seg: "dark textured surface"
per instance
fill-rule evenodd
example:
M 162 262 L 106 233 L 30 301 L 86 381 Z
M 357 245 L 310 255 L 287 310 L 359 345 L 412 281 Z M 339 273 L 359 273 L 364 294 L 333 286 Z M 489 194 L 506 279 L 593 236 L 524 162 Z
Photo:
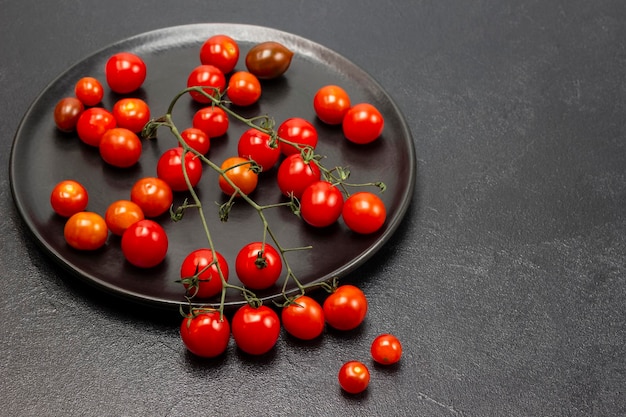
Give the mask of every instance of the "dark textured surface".
M 626 212 L 626 46 L 626 6 L 620 1 L 493 1 L 381 2 L 376 1 L 168 2 L 46 2 L 0 1 L 0 84 L 2 160 L 0 313 L 2 317 L 0 399 L 2 416 L 168 415 L 253 415 L 620 416 L 626 414 Z M 40 252 L 13 207 L 7 173 L 9 149 L 20 119 L 40 91 L 68 66 L 108 44 L 142 32 L 168 26 L 207 22 L 252 23 L 295 33 L 333 49 L 369 72 L 393 97 L 406 116 L 414 136 L 419 164 L 415 200 L 400 231 L 372 260 L 349 278 L 368 294 L 371 310 L 362 328 L 348 335 L 328 331 L 318 343 L 304 345 L 282 337 L 272 355 L 256 360 L 239 354 L 232 344 L 224 358 L 216 362 L 199 361 L 186 354 L 177 335 L 178 318 L 128 306 L 75 282 Z M 334 377 L 343 360 L 368 358 L 369 343 L 378 333 L 391 331 L 404 341 L 405 355 L 397 368 L 385 369 L 371 365 L 372 382 L 366 394 L 355 397 L 342 394 Z

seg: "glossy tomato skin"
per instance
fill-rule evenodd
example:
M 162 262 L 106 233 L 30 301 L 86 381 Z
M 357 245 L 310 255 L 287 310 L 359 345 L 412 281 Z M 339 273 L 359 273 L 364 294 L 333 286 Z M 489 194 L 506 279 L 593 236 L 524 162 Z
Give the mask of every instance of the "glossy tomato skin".
M 122 235 L 121 246 L 123 254 L 127 261 L 133 265 L 140 268 L 149 268 L 154 267 L 161 263 L 165 258 L 168 250 L 168 238 L 166 232 L 156 221 L 145 219 L 134 223 L 127 228 Z
M 229 275 L 229 267 L 225 258 L 218 252 L 216 252 L 217 264 L 214 263 L 213 250 L 206 248 L 202 248 L 191 252 L 184 260 L 181 266 L 180 277 L 184 280 L 193 277 L 199 273 L 197 282 L 190 282 L 192 283 L 182 282 L 191 297 L 204 299 L 212 297 L 220 293 L 223 286 L 217 265 L 219 265 L 219 270 L 221 271 L 225 281 L 228 281 Z
M 397 363 L 401 359 L 402 353 L 402 346 L 398 338 L 391 334 L 381 334 L 374 339 L 369 350 L 374 361 L 383 365 L 389 365 Z
M 280 164 L 277 173 L 277 184 L 283 195 L 288 196 L 292 193 L 296 198 L 300 199 L 305 189 L 310 185 L 320 180 L 321 176 L 321 171 L 318 165 L 312 161 L 306 163 L 300 154 L 296 153 L 285 158 Z
M 305 295 L 300 295 L 293 302 L 283 308 L 281 314 L 282 325 L 289 334 L 296 338 L 303 340 L 311 340 L 320 336 L 324 330 L 325 324 L 323 309 L 317 301 L 310 297 Z
M 100 103 L 104 95 L 104 90 L 101 83 L 97 79 L 93 77 L 84 77 L 79 79 L 75 85 L 75 94 L 78 99 L 86 106 L 95 106 Z
M 64 132 L 71 132 L 75 130 L 78 121 L 85 108 L 83 103 L 78 99 L 74 97 L 66 97 L 59 100 L 56 105 L 54 111 L 54 121 L 58 129 Z
M 204 131 L 210 139 L 216 138 L 225 135 L 229 127 L 229 119 L 227 113 L 219 107 L 210 106 L 199 109 L 194 115 L 192 121 L 193 127 Z
M 188 77 L 187 83 L 187 87 L 207 87 L 202 90 L 210 95 L 214 96 L 216 95 L 215 88 L 221 93 L 226 89 L 226 79 L 223 72 L 213 65 L 200 65 L 192 70 Z M 210 103 L 211 99 L 196 91 L 191 91 L 190 94 L 193 99 L 199 103 Z
M 282 260 L 280 254 L 274 247 L 267 243 L 257 242 L 253 242 L 244 246 L 239 252 L 236 258 L 236 272 L 241 282 L 248 288 L 254 290 L 259 290 L 268 288 L 274 285 L 280 276 L 282 269 Z
M 370 372 L 366 365 L 358 361 L 349 361 L 342 366 L 338 374 L 338 380 L 340 385 L 343 390 L 350 394 L 357 394 L 366 390 L 370 381 Z
M 342 193 L 337 187 L 327 181 L 318 181 L 308 186 L 304 191 L 300 199 L 301 209 L 301 215 L 305 222 L 314 227 L 325 227 L 329 226 L 337 221 L 341 214 L 344 202 Z
M 183 130 L 180 134 L 183 139 L 188 146 L 203 155 L 207 154 L 210 149 L 210 140 L 207 134 L 203 131 L 199 129 L 195 128 L 188 128 Z M 179 146 L 183 146 L 180 143 Z
M 248 159 L 239 157 L 227 158 L 221 165 L 221 169 L 225 170 L 224 174 L 219 176 L 218 183 L 221 190 L 226 194 L 230 196 L 233 195 L 236 191 L 223 177 L 227 177 L 239 188 L 241 193 L 248 195 L 255 190 L 258 183 L 258 174 L 251 169 L 252 165 Z M 240 196 L 239 192 L 236 196 Z
M 105 66 L 105 73 L 106 81 L 112 91 L 121 94 L 125 94 L 130 93 L 140 88 L 145 80 L 147 75 L 147 68 L 145 62 L 138 56 L 132 53 L 126 52 L 120 52 L 110 57 Z
M 93 107 L 87 109 L 81 113 L 76 125 L 76 130 L 79 137 L 84 143 L 91 146 L 98 147 L 101 139 L 105 132 L 116 127 L 116 121 L 113 114 L 104 108 L 98 107 Z
M 233 104 L 244 107 L 249 106 L 257 102 L 261 96 L 262 91 L 260 82 L 256 76 L 246 71 L 238 71 L 231 75 L 229 80 L 227 93 L 228 97 Z
M 357 327 L 362 323 L 366 316 L 368 308 L 368 303 L 365 294 L 356 286 L 346 284 L 340 286 L 326 298 L 323 304 L 324 315 L 327 323 L 332 327 L 338 330 L 351 330 Z
M 286 47 L 280 43 L 271 41 L 267 41 L 258 44 L 252 47 L 246 55 L 245 64 L 248 71 L 252 73 L 260 79 L 274 79 L 284 74 L 290 66 L 294 53 Z
M 248 305 L 244 305 L 237 310 L 232 319 L 232 335 L 237 345 L 242 351 L 251 355 L 261 355 L 270 351 L 275 345 L 278 339 L 280 332 L 280 321 L 278 315 L 270 308 L 263 305 L 257 308 Z
M 99 249 L 105 245 L 108 235 L 108 229 L 105 221 L 99 214 L 85 211 L 81 211 L 71 216 L 66 222 L 64 229 L 64 237 L 67 243 L 72 247 L 76 249 L 89 251 Z
M 122 127 L 128 129 L 137 134 L 141 132 L 150 119 L 150 109 L 148 105 L 144 100 L 137 98 L 124 98 L 119 100 L 114 104 L 112 112 L 116 120 L 118 127 Z
M 133 202 L 140 206 L 146 218 L 152 218 L 160 216 L 169 210 L 173 201 L 173 193 L 171 187 L 164 181 L 156 177 L 146 177 L 138 179 L 131 189 L 130 198 Z
M 180 333 L 181 339 L 188 350 L 195 355 L 204 358 L 214 358 L 220 355 L 226 351 L 230 338 L 230 326 L 228 320 L 224 317 L 220 318 L 220 314 L 217 310 L 183 318 L 180 328 Z
M 345 115 L 351 107 L 351 102 L 348 93 L 341 87 L 334 85 L 327 85 L 320 88 L 315 94 L 313 104 L 317 117 L 326 124 L 335 125 L 341 124 Z
M 88 204 L 89 199 L 87 190 L 83 185 L 76 181 L 72 180 L 63 180 L 55 185 L 50 196 L 50 202 L 53 209 L 57 214 L 63 217 L 69 217 L 74 214 L 85 210 Z
M 200 62 L 204 65 L 212 65 L 218 68 L 225 74 L 230 73 L 236 65 L 239 58 L 240 51 L 238 43 L 231 37 L 223 34 L 219 34 L 210 37 L 202 44 L 200 51 Z
M 144 219 L 145 217 L 140 207 L 131 201 L 127 200 L 116 200 L 108 206 L 104 216 L 108 229 L 115 235 L 121 236 L 127 228 L 136 222 Z
M 379 138 L 382 133 L 384 126 L 384 118 L 377 108 L 368 103 L 359 103 L 350 108 L 342 121 L 342 125 L 344 136 L 350 141 L 357 144 L 368 144 Z
M 302 147 L 308 146 L 314 149 L 316 148 L 318 141 L 318 134 L 316 128 L 308 121 L 299 117 L 294 117 L 288 119 L 281 123 L 277 130 L 277 133 L 280 138 L 299 145 L 298 147 L 288 143 L 282 142 L 280 146 L 282 153 L 286 156 L 301 152 Z
M 347 227 L 354 232 L 362 234 L 370 234 L 379 230 L 385 222 L 386 218 L 386 210 L 385 205 L 381 199 L 374 193 L 364 191 L 353 194 L 346 199 L 342 211 L 342 217 Z
M 243 158 L 254 160 L 262 168 L 262 172 L 268 171 L 274 167 L 281 155 L 280 149 L 277 142 L 276 142 L 274 147 L 270 146 L 271 138 L 269 134 L 260 131 L 254 128 L 251 128 L 244 132 L 240 137 L 238 144 L 238 155 Z
M 99 152 L 104 161 L 113 166 L 120 168 L 127 168 L 133 166 L 139 161 L 142 151 L 142 145 L 141 141 L 137 135 L 131 131 L 125 128 L 114 128 L 107 131 L 103 134 L 99 144 Z
M 186 191 L 188 188 L 184 175 L 183 168 L 183 150 L 180 146 L 165 151 L 157 162 L 157 176 L 168 184 L 173 191 Z M 191 186 L 195 187 L 201 179 L 203 170 L 201 160 L 196 157 L 192 152 L 185 152 L 184 160 L 185 162 L 185 167 Z

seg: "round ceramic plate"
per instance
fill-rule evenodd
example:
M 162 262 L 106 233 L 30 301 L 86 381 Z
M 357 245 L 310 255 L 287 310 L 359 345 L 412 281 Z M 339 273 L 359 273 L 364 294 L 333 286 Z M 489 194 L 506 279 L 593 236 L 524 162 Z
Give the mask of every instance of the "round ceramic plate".
M 162 152 L 178 144 L 166 129 L 161 129 L 156 140 L 145 143 L 140 163 L 129 169 L 116 169 L 105 165 L 96 149 L 83 144 L 75 134 L 62 133 L 55 128 L 52 111 L 60 98 L 73 95 L 74 83 L 83 76 L 92 76 L 101 80 L 107 89 L 101 106 L 110 109 L 121 96 L 110 92 L 104 81 L 104 64 L 113 53 L 128 51 L 141 56 L 147 64 L 148 76 L 141 89 L 127 96 L 140 97 L 149 103 L 153 117 L 163 116 L 171 99 L 185 87 L 188 74 L 199 63 L 199 48 L 207 38 L 216 34 L 227 34 L 239 42 L 241 53 L 236 69 L 245 70 L 244 59 L 246 53 L 255 43 L 276 40 L 295 52 L 290 68 L 282 77 L 262 84 L 263 92 L 258 104 L 244 110 L 246 116 L 266 114 L 274 118 L 277 124 L 290 117 L 302 117 L 314 123 L 319 133 L 318 153 L 326 156 L 323 162 L 326 167 L 344 166 L 352 170 L 351 183 L 384 181 L 388 189 L 382 196 L 388 211 L 386 225 L 374 235 L 360 235 L 350 232 L 340 219 L 335 225 L 321 229 L 311 228 L 285 208 L 266 210 L 267 219 L 283 247 L 313 246 L 310 250 L 287 253 L 287 259 L 301 283 L 306 285 L 350 274 L 381 248 L 398 227 L 410 203 L 415 183 L 416 161 L 412 138 L 401 113 L 387 93 L 365 72 L 343 57 L 321 45 L 295 35 L 263 27 L 232 24 L 200 24 L 174 27 L 141 34 L 112 45 L 77 63 L 52 82 L 34 102 L 25 115 L 15 136 L 10 161 L 10 179 L 14 201 L 27 226 L 46 253 L 77 277 L 113 294 L 137 301 L 165 307 L 177 307 L 185 301 L 183 286 L 178 281 L 181 262 L 190 251 L 207 246 L 207 239 L 201 228 L 197 211 L 188 211 L 182 221 L 173 223 L 167 215 L 158 219 L 168 234 L 170 244 L 166 260 L 156 268 L 142 269 L 130 265 L 122 256 L 119 237 L 110 235 L 104 248 L 93 252 L 77 251 L 68 246 L 63 237 L 65 219 L 53 213 L 48 197 L 55 184 L 64 179 L 76 179 L 87 188 L 90 197 L 88 210 L 103 214 L 109 204 L 117 199 L 129 199 L 131 186 L 141 177 L 156 175 L 156 161 Z M 350 95 L 353 103 L 366 102 L 374 104 L 386 118 L 384 132 L 378 140 L 367 146 L 353 145 L 344 138 L 340 127 L 323 125 L 315 116 L 311 100 L 318 88 L 328 84 L 341 85 Z M 217 217 L 217 204 L 226 201 L 217 186 L 217 175 L 205 166 L 205 173 L 197 191 L 203 202 L 216 249 L 225 256 L 231 266 L 230 283 L 239 284 L 234 268 L 236 253 L 248 242 L 262 240 L 262 225 L 255 211 L 242 201 L 235 205 L 226 224 Z M 238 138 L 247 127 L 233 120 L 226 136 L 212 139 L 209 157 L 219 164 L 228 157 L 236 155 Z M 259 186 L 251 196 L 261 205 L 285 201 L 276 187 L 275 169 L 262 174 Z M 174 110 L 174 120 L 180 130 L 191 126 L 191 117 L 201 106 L 184 97 Z M 285 272 L 275 287 L 256 293 L 263 300 L 280 297 Z M 240 305 L 245 302 L 238 291 L 227 290 L 226 306 Z M 289 281 L 286 294 L 296 293 L 297 287 Z M 182 203 L 186 193 L 176 193 L 174 203 Z M 216 305 L 218 298 L 197 303 Z

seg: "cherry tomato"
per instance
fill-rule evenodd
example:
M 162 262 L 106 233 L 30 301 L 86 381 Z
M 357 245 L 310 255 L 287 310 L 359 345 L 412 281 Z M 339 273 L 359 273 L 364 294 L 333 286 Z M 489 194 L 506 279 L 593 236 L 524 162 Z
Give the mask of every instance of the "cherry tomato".
M 153 218 L 162 215 L 170 209 L 173 201 L 173 194 L 170 186 L 164 181 L 156 177 L 145 177 L 136 181 L 131 189 L 130 198 L 133 202 L 140 206 L 146 218 Z
M 285 158 L 279 166 L 277 174 L 277 183 L 282 193 L 286 196 L 293 194 L 296 198 L 300 199 L 305 189 L 310 185 L 320 180 L 321 176 L 321 172 L 319 166 L 313 161 L 306 163 L 299 152 Z
M 98 147 L 101 139 L 105 132 L 115 127 L 116 127 L 116 121 L 112 113 L 105 109 L 100 107 L 93 107 L 85 110 L 80 116 L 77 122 L 76 128 L 79 138 L 85 143 L 91 146 Z
M 184 191 L 188 189 L 184 174 L 182 162 L 183 160 L 183 150 L 180 146 L 165 151 L 159 159 L 157 163 L 157 176 L 168 184 L 173 191 Z M 202 161 L 190 152 L 186 152 L 184 157 L 186 173 L 192 187 L 196 187 L 202 176 Z
M 104 133 L 99 144 L 99 152 L 104 161 L 113 166 L 121 168 L 126 168 L 134 165 L 139 161 L 142 150 L 142 145 L 141 141 L 137 135 L 131 131 L 125 128 L 113 128 Z
M 348 361 L 340 369 L 338 376 L 339 383 L 342 389 L 351 394 L 357 394 L 366 390 L 370 381 L 370 373 L 366 365 L 358 361 Z
M 80 116 L 84 110 L 84 106 L 82 102 L 76 98 L 72 97 L 64 97 L 56 104 L 54 112 L 54 120 L 58 129 L 65 132 L 71 132 L 75 130 Z
M 363 321 L 367 313 L 368 303 L 365 295 L 358 287 L 351 285 L 341 285 L 332 293 L 326 298 L 323 304 L 324 315 L 327 323 L 332 327 L 338 330 L 351 330 L 359 326 Z
M 221 108 L 213 106 L 209 106 L 198 110 L 193 117 L 192 124 L 194 128 L 197 128 L 205 132 L 210 139 L 222 136 L 227 132 L 229 125 L 229 121 L 227 113 Z
M 159 264 L 165 259 L 168 248 L 168 238 L 166 232 L 156 221 L 145 219 L 134 223 L 127 228 L 122 235 L 121 244 L 121 248 L 124 256 L 129 263 L 140 268 L 150 268 Z
M 136 222 L 144 219 L 144 214 L 138 204 L 128 200 L 117 200 L 110 204 L 106 209 L 104 218 L 108 228 L 115 235 L 121 236 L 128 227 Z
M 213 65 L 200 65 L 192 70 L 188 77 L 187 83 L 187 87 L 207 87 L 202 90 L 211 96 L 216 96 L 224 91 L 226 86 L 226 80 L 223 72 Z M 195 101 L 201 103 L 210 103 L 211 99 L 206 97 L 197 91 L 191 91 L 190 94 Z M 218 89 L 219 93 L 214 90 Z
M 214 261 L 213 253 L 212 249 L 204 248 L 191 252 L 184 260 L 181 266 L 180 275 L 183 281 L 183 285 L 190 295 L 196 298 L 209 298 L 218 294 L 222 291 L 222 282 L 219 272 L 221 270 L 224 280 L 228 281 L 229 275 L 229 268 L 226 260 L 219 252 L 215 252 L 217 261 Z
M 84 186 L 78 182 L 73 180 L 64 180 L 55 185 L 50 196 L 50 202 L 53 209 L 58 215 L 65 217 L 69 217 L 74 214 L 85 210 L 88 204 L 88 193 Z
M 282 269 L 282 260 L 280 254 L 274 247 L 267 243 L 257 242 L 252 242 L 243 247 L 239 252 L 236 258 L 236 272 L 242 284 L 247 287 L 253 290 L 259 290 L 268 288 L 274 285 L 280 276 Z
M 278 315 L 270 308 L 263 305 L 257 308 L 248 305 L 244 305 L 237 310 L 232 319 L 232 335 L 238 347 L 244 352 L 253 355 L 260 355 L 269 352 L 275 345 L 278 339 L 280 332 L 280 321 Z
M 301 209 L 301 217 L 310 225 L 316 227 L 326 227 L 336 222 L 341 215 L 344 202 L 342 193 L 337 187 L 326 181 L 318 181 L 308 186 L 304 191 L 300 199 Z
M 348 93 L 342 88 L 335 85 L 327 85 L 320 88 L 315 94 L 313 103 L 315 111 L 319 119 L 328 124 L 335 125 L 341 124 L 345 115 L 351 107 L 351 103 Z
M 317 131 L 313 125 L 305 119 L 296 117 L 285 120 L 279 127 L 277 133 L 280 138 L 299 145 L 300 146 L 294 146 L 288 143 L 282 142 L 280 148 L 284 155 L 289 155 L 297 153 L 300 153 L 303 147 L 308 146 L 314 149 L 317 145 L 318 139 L 318 135 Z
M 67 243 L 73 248 L 81 250 L 95 250 L 101 248 L 106 242 L 108 235 L 108 231 L 105 220 L 99 214 L 85 211 L 81 211 L 72 215 L 66 222 L 64 229 L 64 237 Z
M 220 34 L 212 36 L 205 41 L 201 47 L 200 52 L 200 60 L 203 65 L 212 65 L 218 68 L 225 74 L 230 73 L 236 65 L 240 55 L 239 47 L 236 41 L 227 35 Z
M 347 227 L 356 233 L 365 234 L 373 233 L 380 229 L 386 220 L 386 209 L 384 203 L 378 196 L 373 193 L 364 191 L 355 193 L 348 197 L 344 203 L 342 211 L 342 217 Z
M 396 363 L 400 360 L 402 353 L 402 347 L 400 341 L 396 336 L 389 334 L 382 334 L 375 338 L 371 345 L 370 352 L 374 361 L 380 364 L 387 365 Z
M 281 314 L 281 319 L 283 326 L 288 333 L 297 338 L 303 340 L 311 340 L 320 336 L 324 330 L 325 322 L 323 310 L 319 303 L 312 298 L 305 295 L 301 295 L 294 299 L 292 303 L 283 308 Z
M 93 77 L 82 77 L 75 85 L 75 94 L 78 99 L 86 106 L 94 106 L 101 102 L 104 95 L 104 90 L 101 83 L 97 79 Z
M 257 102 L 261 95 L 261 85 L 257 77 L 250 73 L 245 71 L 238 71 L 231 75 L 229 80 L 227 93 L 228 97 L 232 103 L 238 106 L 249 106 Z
M 219 176 L 218 183 L 221 190 L 226 194 L 230 196 L 234 194 L 236 191 L 223 177 L 227 177 L 233 182 L 235 186 L 239 188 L 241 193 L 248 195 L 255 190 L 258 183 L 258 174 L 252 170 L 252 165 L 247 158 L 236 157 L 232 157 L 225 160 L 221 165 L 221 169 L 225 171 L 224 174 Z
M 279 77 L 286 72 L 290 65 L 293 56 L 293 52 L 280 43 L 276 42 L 268 41 L 256 45 L 250 49 L 246 56 L 245 63 L 248 70 L 260 79 L 271 79 Z
M 342 125 L 344 136 L 350 141 L 357 144 L 366 144 L 374 141 L 381 135 L 384 125 L 384 121 L 383 117 L 377 108 L 368 103 L 361 103 L 355 105 L 349 109 L 342 121 Z
M 269 134 L 262 132 L 255 128 L 251 128 L 244 132 L 240 137 L 238 144 L 238 155 L 243 158 L 253 160 L 261 167 L 263 172 L 270 170 L 277 162 L 281 154 L 278 141 L 274 141 L 274 147 L 270 146 L 271 138 Z
M 207 154 L 210 148 L 210 142 L 209 138 L 205 132 L 199 129 L 195 128 L 187 128 L 180 133 L 187 145 L 199 153 L 203 155 Z M 179 146 L 183 146 L 179 144 Z
M 182 322 L 180 328 L 180 333 L 181 339 L 188 350 L 195 355 L 205 358 L 214 358 L 226 351 L 230 338 L 230 325 L 225 317 L 220 318 L 220 313 L 216 310 L 191 316 L 185 317 Z
M 128 129 L 135 133 L 141 132 L 150 119 L 150 110 L 148 104 L 144 101 L 138 98 L 124 98 L 119 100 L 114 104 L 112 112 L 116 120 L 118 126 Z
M 110 57 L 105 66 L 105 73 L 106 81 L 112 91 L 121 94 L 126 94 L 135 91 L 141 87 L 146 78 L 147 72 L 147 68 L 145 62 L 138 56 L 132 53 L 126 52 L 120 52 Z

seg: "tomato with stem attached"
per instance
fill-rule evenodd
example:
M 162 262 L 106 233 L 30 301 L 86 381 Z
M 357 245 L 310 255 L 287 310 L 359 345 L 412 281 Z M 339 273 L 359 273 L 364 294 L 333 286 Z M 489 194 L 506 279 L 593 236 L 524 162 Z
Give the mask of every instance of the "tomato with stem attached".
M 112 111 L 117 123 L 118 127 L 126 128 L 135 133 L 140 133 L 150 119 L 150 109 L 148 105 L 144 100 L 137 98 L 124 98 L 117 101 L 114 105 Z
M 116 127 L 107 131 L 103 134 L 99 144 L 99 152 L 104 161 L 113 166 L 120 168 L 127 168 L 136 164 L 140 159 L 142 151 L 142 143 L 138 136 L 129 129 Z
M 208 311 L 184 317 L 179 330 L 181 339 L 188 350 L 195 355 L 204 358 L 214 358 L 220 355 L 226 351 L 230 338 L 230 326 L 228 320 L 224 317 L 220 317 L 220 311 Z
M 256 189 L 258 182 L 258 174 L 254 171 L 252 162 L 246 158 L 236 157 L 227 158 L 222 164 L 221 169 L 225 172 L 219 176 L 218 183 L 221 190 L 226 194 L 231 196 L 237 192 L 237 197 L 242 193 L 248 195 Z M 229 178 L 239 190 L 238 192 L 226 181 L 225 177 Z
M 231 37 L 223 34 L 218 34 L 210 37 L 203 43 L 200 49 L 200 63 L 207 65 L 212 65 L 218 68 L 225 74 L 230 73 L 236 65 L 240 54 L 238 43 Z
M 367 191 L 363 191 L 352 194 L 348 197 L 344 203 L 342 211 L 342 217 L 347 227 L 354 232 L 362 234 L 370 234 L 379 230 L 385 222 L 386 218 L 386 210 L 384 202 L 375 194 Z
M 104 90 L 100 81 L 93 77 L 81 77 L 77 82 L 74 89 L 76 97 L 86 106 L 94 106 L 101 102 L 104 95 Z
M 343 390 L 350 394 L 357 394 L 366 390 L 370 381 L 370 372 L 366 365 L 359 361 L 349 361 L 344 363 L 340 369 L 338 375 L 338 380 L 340 385 Z
M 314 125 L 305 119 L 298 117 L 293 117 L 282 122 L 277 129 L 277 133 L 278 137 L 292 143 L 282 142 L 280 146 L 282 153 L 286 156 L 297 153 L 301 153 L 303 148 L 308 147 L 315 149 L 318 142 L 318 133 Z
M 337 221 L 341 214 L 344 202 L 342 193 L 339 188 L 327 181 L 322 180 L 309 185 L 304 191 L 300 200 L 300 206 L 302 219 L 307 223 L 312 226 L 321 228 L 329 226 Z
M 66 97 L 59 100 L 56 105 L 54 111 L 54 121 L 58 129 L 64 132 L 71 132 L 75 130 L 78 121 L 85 108 L 83 103 L 78 99 L 74 97 Z
M 310 185 L 320 180 L 321 176 L 321 170 L 315 161 L 305 161 L 301 154 L 297 153 L 285 158 L 280 164 L 277 173 L 277 184 L 283 195 L 287 196 L 292 195 L 299 199 L 302 195 L 305 189 Z
M 275 311 L 264 305 L 256 307 L 246 304 L 237 310 L 232 319 L 232 334 L 238 348 L 251 355 L 261 355 L 270 351 L 275 345 L 278 339 L 280 332 L 280 320 Z
M 369 350 L 374 361 L 380 364 L 387 365 L 396 363 L 401 359 L 402 353 L 402 346 L 398 338 L 391 334 L 381 334 L 374 339 Z
M 226 79 L 223 72 L 213 65 L 200 65 L 193 69 L 188 76 L 187 87 L 203 87 L 202 90 L 209 95 L 216 97 L 223 93 L 226 87 Z M 210 103 L 211 99 L 196 91 L 190 91 L 191 96 L 197 103 Z
M 344 116 L 342 123 L 342 127 L 344 135 L 349 141 L 358 144 L 367 144 L 372 142 L 379 138 L 382 133 L 384 126 L 384 118 L 378 109 L 370 103 L 360 103 L 351 107 Z
M 168 238 L 166 232 L 160 224 L 150 219 L 145 219 L 134 223 L 127 228 L 124 232 L 121 239 L 121 246 L 122 252 L 127 261 L 133 265 L 140 268 L 151 268 L 157 266 L 165 259 L 168 249 Z
M 157 176 L 168 184 L 173 191 L 183 191 L 188 190 L 188 185 L 185 178 L 185 171 L 190 184 L 193 188 L 198 184 L 202 176 L 203 169 L 202 162 L 197 156 L 190 152 L 184 152 L 183 147 L 176 147 L 165 151 L 159 159 L 157 163 Z M 184 169 L 183 166 L 183 158 L 184 160 Z
M 324 330 L 325 322 L 323 310 L 320 304 L 314 299 L 305 295 L 300 295 L 283 308 L 281 314 L 281 319 L 283 326 L 288 333 L 294 337 L 303 340 L 311 340 L 320 336 Z
M 108 235 L 108 229 L 105 220 L 99 214 L 92 212 L 82 211 L 72 215 L 66 222 L 64 229 L 64 237 L 67 243 L 72 247 L 76 249 L 89 251 L 98 249 L 105 245 Z
M 105 73 L 106 81 L 112 91 L 121 94 L 125 94 L 130 93 L 140 88 L 145 80 L 147 75 L 147 68 L 145 63 L 141 57 L 129 52 L 121 52 L 115 54 L 109 58 L 105 66 Z
M 270 135 L 255 128 L 252 128 L 245 131 L 240 137 L 238 144 L 238 154 L 240 157 L 253 160 L 262 168 L 262 172 L 270 170 L 277 162 L 281 156 L 279 144 L 276 140 L 272 141 Z
M 317 117 L 326 124 L 335 125 L 341 124 L 345 115 L 351 107 L 351 102 L 348 93 L 342 88 L 336 85 L 327 85 L 320 88 L 315 94 L 313 104 Z
M 108 228 L 113 234 L 121 236 L 127 228 L 136 222 L 144 219 L 145 217 L 141 208 L 135 203 L 129 200 L 116 200 L 107 207 L 104 217 Z
M 204 248 L 195 250 L 185 257 L 182 263 L 180 273 L 181 280 L 190 297 L 206 299 L 216 295 L 222 291 L 223 283 L 220 274 L 220 270 L 225 282 L 229 279 L 229 269 L 227 261 L 217 250 L 214 257 L 212 249 Z
M 144 213 L 145 217 L 152 218 L 160 216 L 169 210 L 173 201 L 173 195 L 171 187 L 164 181 L 156 177 L 144 177 L 136 181 L 131 188 L 130 197 L 131 201 L 139 205 Z
M 88 204 L 89 197 L 86 188 L 80 183 L 74 180 L 63 180 L 55 185 L 50 196 L 50 202 L 53 209 L 58 215 L 65 217 L 69 217 L 74 214 L 85 210 Z
M 274 247 L 267 243 L 259 242 L 253 242 L 244 246 L 238 253 L 236 257 L 236 273 L 242 284 L 253 290 L 257 290 L 266 289 L 274 285 L 280 276 L 282 269 L 282 261 L 280 253 Z
M 368 308 L 368 303 L 365 294 L 358 287 L 347 284 L 340 286 L 324 300 L 323 307 L 326 322 L 332 327 L 338 330 L 351 330 L 357 327 L 362 323 L 366 316 Z

